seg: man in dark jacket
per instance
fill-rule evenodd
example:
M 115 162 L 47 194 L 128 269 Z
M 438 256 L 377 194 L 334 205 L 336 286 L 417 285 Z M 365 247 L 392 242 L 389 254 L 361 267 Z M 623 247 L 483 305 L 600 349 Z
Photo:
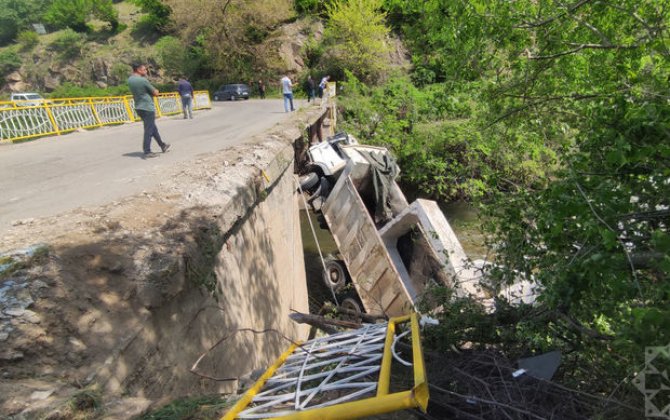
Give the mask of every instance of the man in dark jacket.
M 183 109 L 184 119 L 192 119 L 193 117 L 192 113 L 193 105 L 194 91 L 191 84 L 187 81 L 185 77 L 181 77 L 178 82 L 177 89 L 180 95 Z

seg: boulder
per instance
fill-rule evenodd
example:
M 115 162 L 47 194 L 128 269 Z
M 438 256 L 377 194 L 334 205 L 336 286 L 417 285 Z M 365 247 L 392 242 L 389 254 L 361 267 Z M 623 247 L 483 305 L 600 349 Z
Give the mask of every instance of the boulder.
M 104 57 L 99 57 L 92 60 L 91 64 L 92 68 L 92 76 L 94 81 L 107 82 L 109 77 L 109 73 L 111 65 Z
M 106 89 L 108 87 L 107 83 L 106 83 L 102 81 L 96 81 L 96 85 L 100 88 L 102 89 Z
M 60 73 L 63 77 L 65 81 L 76 82 L 80 82 L 81 80 L 81 74 L 80 70 L 73 66 L 69 65 L 66 66 L 60 69 Z
M 54 90 L 59 86 L 60 86 L 61 81 L 59 76 L 58 78 L 58 75 L 53 75 L 49 74 L 44 77 L 43 82 L 44 83 L 42 83 L 45 89 L 45 90 L 50 92 Z
M 22 81 L 18 81 L 16 82 L 9 83 L 8 82 L 7 87 L 11 92 L 24 92 L 30 90 L 31 85 Z
M 14 71 L 5 77 L 6 81 L 11 84 L 12 83 L 20 82 L 24 81 L 22 76 L 18 71 Z

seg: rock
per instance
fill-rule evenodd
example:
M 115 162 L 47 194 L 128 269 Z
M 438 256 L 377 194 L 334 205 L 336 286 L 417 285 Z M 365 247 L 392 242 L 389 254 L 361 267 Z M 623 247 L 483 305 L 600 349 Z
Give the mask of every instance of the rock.
M 81 73 L 80 70 L 73 66 L 69 65 L 60 69 L 60 73 L 66 81 L 76 82 L 80 81 L 81 77 Z
M 22 76 L 18 71 L 14 71 L 5 77 L 5 80 L 9 83 L 23 82 L 23 78 Z
M 94 59 L 93 59 L 91 63 L 92 67 L 92 72 L 93 80 L 107 83 L 108 80 L 110 65 L 103 57 L 99 57 Z
M 31 283 L 29 287 L 31 292 L 36 292 L 40 290 L 41 289 L 50 287 L 48 285 L 48 284 L 41 280 L 36 280 Z
M 102 81 L 96 81 L 96 85 L 100 88 L 102 89 L 106 89 L 108 87 L 107 83 L 106 83 Z
M 24 354 L 22 352 L 16 351 L 9 350 L 1 352 L 0 353 L 0 361 L 7 361 L 9 362 L 22 360 L 24 358 Z
M 43 82 L 44 87 L 46 91 L 52 91 L 56 89 L 56 88 L 60 86 L 61 81 L 59 77 L 52 75 L 49 74 L 44 77 Z
M 34 324 L 38 324 L 41 323 L 41 319 L 38 314 L 34 312 L 29 310 L 25 310 L 25 312 L 23 316 L 24 319 L 30 323 Z
M 15 317 L 20 317 L 24 315 L 26 311 L 25 309 L 21 308 L 11 308 L 9 309 L 5 309 L 3 312 L 7 315 L 9 315 Z
M 46 399 L 50 396 L 55 392 L 55 389 L 48 389 L 50 390 L 40 391 L 35 391 L 31 394 L 30 399 L 33 400 L 42 400 Z
M 9 333 L 5 332 L 0 332 L 0 342 L 6 341 L 9 337 Z
M 7 85 L 8 89 L 12 92 L 24 92 L 28 90 L 30 90 L 31 85 L 22 81 L 18 81 L 16 82 L 12 82 Z

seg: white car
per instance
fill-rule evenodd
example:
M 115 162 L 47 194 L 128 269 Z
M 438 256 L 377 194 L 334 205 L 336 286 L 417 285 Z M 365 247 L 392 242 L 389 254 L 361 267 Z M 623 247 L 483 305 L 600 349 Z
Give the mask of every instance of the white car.
M 10 96 L 10 101 L 14 102 L 18 106 L 24 107 L 35 106 L 43 105 L 46 101 L 42 96 L 37 93 L 12 93 Z

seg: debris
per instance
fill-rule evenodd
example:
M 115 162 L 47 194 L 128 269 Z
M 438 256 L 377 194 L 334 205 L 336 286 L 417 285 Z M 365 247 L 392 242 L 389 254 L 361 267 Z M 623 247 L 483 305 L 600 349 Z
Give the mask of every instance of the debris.
M 539 379 L 550 380 L 560 365 L 561 355 L 561 351 L 554 351 L 532 357 L 520 359 L 518 363 L 520 368 L 525 370 L 529 375 Z

